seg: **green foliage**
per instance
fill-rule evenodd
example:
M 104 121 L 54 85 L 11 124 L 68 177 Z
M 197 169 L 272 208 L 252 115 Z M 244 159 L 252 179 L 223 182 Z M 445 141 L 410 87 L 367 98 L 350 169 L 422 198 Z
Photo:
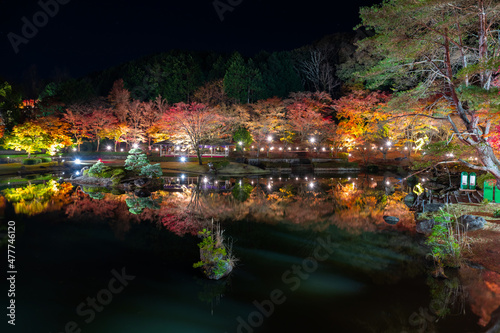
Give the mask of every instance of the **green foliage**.
M 241 202 L 245 202 L 250 196 L 251 191 L 252 193 L 253 188 L 250 184 L 246 183 L 241 183 L 237 182 L 232 191 L 232 194 L 235 199 Z
M 223 159 L 225 160 L 217 160 L 212 162 L 213 167 L 217 170 L 220 170 L 226 167 L 230 164 L 230 161 Z
M 112 184 L 116 186 L 117 185 L 118 185 L 125 176 L 126 174 L 124 170 L 120 168 L 116 168 L 118 169 L 114 169 L 111 173 L 111 176 Z
M 163 174 L 160 164 L 158 164 L 160 163 L 152 165 L 152 164 L 145 165 L 141 168 L 140 173 L 141 176 L 145 176 L 149 178 L 152 178 L 161 177 Z
M 339 152 L 336 154 L 337 158 L 347 159 L 345 160 L 347 160 L 349 156 L 349 153 L 345 152 Z
M 42 163 L 42 159 L 34 158 L 30 158 L 28 159 L 23 159 L 22 162 L 23 165 L 33 165 L 37 164 Z
M 104 199 L 105 195 L 104 194 L 100 192 L 95 192 L 97 193 L 88 193 L 89 197 L 95 200 L 100 200 Z
M 498 209 L 494 211 L 493 216 L 496 218 L 500 218 L 500 209 Z
M 147 208 L 148 209 L 158 209 L 160 208 L 159 201 L 151 198 L 152 197 L 141 197 L 131 196 L 126 199 L 126 203 L 129 208 L 129 212 L 135 215 L 141 214 L 143 210 Z
M 485 173 L 479 176 L 478 175 L 477 182 L 477 187 L 480 187 L 478 188 L 483 189 L 484 185 L 484 182 L 488 180 L 492 180 L 497 179 L 490 173 Z
M 53 194 L 58 191 L 60 187 L 53 179 L 46 184 L 39 184 L 35 185 L 29 184 L 28 186 L 21 188 L 8 188 L 2 191 L 9 202 L 13 202 L 15 203 L 24 201 L 43 200 L 47 200 L 52 197 Z
M 436 224 L 433 228 L 431 233 L 426 240 L 426 244 L 430 246 L 431 250 L 430 254 L 438 266 L 445 266 L 456 267 L 460 266 L 461 254 L 461 244 L 451 228 L 451 219 L 452 215 L 441 210 L 434 218 Z
M 204 273 L 208 276 L 212 275 L 216 277 L 219 277 L 223 275 L 231 264 L 225 247 L 221 240 L 221 233 L 213 235 L 211 231 L 204 229 L 198 233 L 203 239 L 198 245 L 201 254 L 202 260 L 192 265 L 195 268 L 203 267 Z
M 240 103 L 244 103 L 253 101 L 263 88 L 262 83 L 262 75 L 259 69 L 255 67 L 255 66 L 251 58 L 246 65 L 240 53 L 235 53 L 230 60 L 230 64 L 224 78 L 224 87 L 226 92 L 229 97 Z
M 109 178 L 111 175 L 110 170 L 112 169 L 103 163 L 99 161 L 98 161 L 88 169 L 88 171 L 87 175 L 91 177 L 100 178 Z
M 52 158 L 48 157 L 42 157 L 41 160 L 42 163 L 47 163 L 52 162 Z
M 141 172 L 141 168 L 144 166 L 149 165 L 149 162 L 146 155 L 140 148 L 135 148 L 137 149 L 131 149 L 127 158 L 125 162 L 125 169 L 128 170 L 132 171 L 138 174 Z
M 244 147 L 248 148 L 251 144 L 253 141 L 252 136 L 248 130 L 244 127 L 239 127 L 235 132 L 233 135 L 233 140 L 236 144 L 236 148 L 241 151 L 243 147 Z M 243 145 L 238 144 L 241 142 Z

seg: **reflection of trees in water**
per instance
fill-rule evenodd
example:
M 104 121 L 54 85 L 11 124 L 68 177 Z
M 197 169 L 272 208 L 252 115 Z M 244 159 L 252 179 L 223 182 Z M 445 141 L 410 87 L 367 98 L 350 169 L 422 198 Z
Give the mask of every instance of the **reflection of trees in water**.
M 484 327 L 492 323 L 492 314 L 500 308 L 500 274 L 496 272 L 472 268 L 467 266 L 462 266 L 459 271 L 460 278 L 463 284 L 463 287 L 467 294 L 471 309 L 473 313 L 480 317 L 478 324 Z
M 98 191 L 99 195 L 85 193 L 79 188 L 72 193 L 72 184 L 60 184 L 53 183 L 10 190 L 10 197 L 6 194 L 9 201 L 13 202 L 17 213 L 24 213 L 34 215 L 42 212 L 59 210 L 66 206 L 67 217 L 86 219 L 90 216 L 108 220 L 122 233 L 130 228 L 130 223 L 148 220 L 153 221 L 180 235 L 187 233 L 196 234 L 206 223 L 207 219 L 216 218 L 222 221 L 227 220 L 233 221 L 248 220 L 264 223 L 288 223 L 321 231 L 332 225 L 355 232 L 375 230 L 386 226 L 382 218 L 383 214 L 397 216 L 402 220 L 396 228 L 407 227 L 413 223 L 411 215 L 405 205 L 369 187 L 356 186 L 336 179 L 316 179 L 312 188 L 309 183 L 301 182 L 276 183 L 269 189 L 267 179 L 261 179 L 254 187 L 244 180 L 235 184 L 230 191 L 219 191 L 206 189 L 201 185 L 205 183 L 200 175 L 197 185 L 182 192 L 155 191 L 151 197 L 140 198 L 134 195 L 115 195 Z
M 262 182 L 257 184 L 247 196 L 234 195 L 234 191 L 243 191 L 238 182 L 231 193 L 223 192 L 207 192 L 202 190 L 199 185 L 191 190 L 184 214 L 201 220 L 213 217 L 223 220 L 237 221 L 247 219 L 258 222 L 269 223 L 290 223 L 312 228 L 319 231 L 327 228 L 332 224 L 343 229 L 360 232 L 365 231 L 373 231 L 379 228 L 388 227 L 383 220 L 383 215 L 389 215 L 399 217 L 401 221 L 396 228 L 408 229 L 414 225 L 413 215 L 397 195 L 386 196 L 383 191 L 374 189 L 369 186 L 361 186 L 332 179 L 328 180 L 315 181 L 314 186 L 304 182 L 284 184 L 280 187 L 274 186 L 270 189 Z
M 70 194 L 73 188 L 72 184 L 66 183 L 59 184 L 55 181 L 51 180 L 46 183 L 34 185 L 30 183 L 26 187 L 11 188 L 5 189 L 3 192 L 7 201 L 12 203 L 16 214 L 23 214 L 31 216 L 43 213 L 56 211 L 60 210 L 71 201 Z
M 213 315 L 214 311 L 214 307 L 220 304 L 221 299 L 224 295 L 228 286 L 231 282 L 231 276 L 228 276 L 227 278 L 219 280 L 202 279 L 196 278 L 196 284 L 202 286 L 203 290 L 198 293 L 198 299 L 203 302 L 209 304 L 211 308 L 211 314 Z

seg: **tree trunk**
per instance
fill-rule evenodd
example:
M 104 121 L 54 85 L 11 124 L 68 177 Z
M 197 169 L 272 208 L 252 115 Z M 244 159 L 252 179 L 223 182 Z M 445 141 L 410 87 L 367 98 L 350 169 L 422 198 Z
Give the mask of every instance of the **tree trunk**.
M 98 136 L 97 141 L 97 150 L 95 151 L 99 152 L 100 144 L 100 139 Z
M 202 161 L 201 150 L 199 147 L 196 150 L 196 151 L 198 159 L 199 165 L 203 165 Z

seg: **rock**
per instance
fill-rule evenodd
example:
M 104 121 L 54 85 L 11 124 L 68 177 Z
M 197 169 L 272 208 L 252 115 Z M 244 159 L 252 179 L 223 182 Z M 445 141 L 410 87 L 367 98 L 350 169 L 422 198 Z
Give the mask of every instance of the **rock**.
M 151 181 L 147 178 L 139 178 L 134 180 L 134 185 L 137 187 L 141 188 L 147 186 L 150 182 Z
M 436 212 L 440 210 L 440 209 L 445 207 L 445 204 L 441 203 L 433 203 L 429 204 L 424 204 L 423 211 L 421 212 Z
M 486 221 L 483 217 L 479 216 L 467 215 L 462 215 L 458 220 L 458 222 L 462 224 L 464 227 L 466 232 L 467 231 L 471 231 L 483 229 L 486 223 Z
M 151 192 L 147 190 L 143 189 L 137 189 L 134 191 L 134 195 L 138 197 L 144 198 L 145 197 L 149 197 L 151 196 Z
M 425 220 L 417 221 L 416 226 L 416 230 L 418 233 L 425 234 L 430 234 L 432 231 L 432 229 L 436 223 L 434 220 L 435 219 L 427 219 Z
M 393 225 L 397 224 L 399 222 L 399 218 L 391 216 L 383 216 L 384 221 L 388 224 Z
M 89 168 L 90 167 L 86 166 L 84 167 L 80 170 L 80 174 L 83 175 L 85 170 L 88 170 Z
M 407 195 L 404 199 L 404 203 L 409 207 L 411 207 L 413 204 L 415 200 L 415 195 L 414 195 L 410 193 L 410 194 Z

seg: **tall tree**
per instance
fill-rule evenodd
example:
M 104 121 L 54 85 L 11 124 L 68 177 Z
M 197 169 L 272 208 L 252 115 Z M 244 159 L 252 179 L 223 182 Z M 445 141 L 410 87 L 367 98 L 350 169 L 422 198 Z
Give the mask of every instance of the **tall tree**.
M 99 151 L 101 139 L 107 135 L 110 131 L 118 122 L 117 118 L 113 114 L 110 109 L 102 108 L 94 109 L 87 119 L 87 124 L 89 129 L 88 132 L 91 136 L 97 143 L 96 151 Z
M 226 130 L 222 117 L 206 106 L 202 104 L 194 103 L 189 104 L 181 103 L 177 103 L 165 114 L 164 118 L 167 128 L 173 139 L 179 142 L 186 142 L 190 144 L 195 151 L 200 165 L 202 165 L 201 150 L 201 145 L 206 142 L 215 139 L 215 135 L 221 136 Z
M 238 102 L 243 103 L 249 103 L 256 98 L 257 93 L 262 89 L 262 76 L 260 70 L 256 68 L 252 60 L 250 59 L 247 65 L 239 53 L 235 53 L 230 60 L 230 64 L 224 78 L 224 89 L 228 96 Z
M 130 106 L 131 97 L 130 96 L 130 92 L 124 87 L 124 83 L 123 79 L 118 79 L 120 80 L 115 81 L 111 90 L 108 97 L 108 100 L 111 104 L 114 110 L 116 116 L 120 122 L 125 122 L 127 118 Z
M 438 96 L 439 100 L 429 112 L 423 116 L 442 120 L 450 125 L 455 135 L 463 144 L 473 147 L 482 165 L 473 164 L 461 159 L 460 162 L 474 169 L 491 172 L 497 179 L 497 185 L 500 189 L 500 163 L 489 141 L 492 125 L 499 122 L 500 108 L 499 89 L 491 84 L 499 65 L 500 43 L 498 26 L 500 22 L 500 2 L 492 0 L 457 0 L 453 1 L 435 0 L 416 1 L 396 0 L 386 0 L 382 4 L 360 9 L 362 25 L 375 31 L 375 36 L 362 41 L 360 45 L 361 49 L 370 50 L 384 58 L 366 73 L 371 79 L 371 86 L 389 85 L 400 91 L 391 104 L 393 108 L 401 113 L 410 106 L 419 103 L 426 98 Z M 402 78 L 412 83 L 410 87 L 401 84 Z
M 87 118 L 90 113 L 90 110 L 88 106 L 83 104 L 73 104 L 68 107 L 65 112 L 63 116 L 63 120 L 70 125 L 68 131 L 73 137 L 77 146 L 77 150 L 80 151 L 80 147 L 83 142 L 83 139 L 89 136 L 89 127 L 88 123 Z

